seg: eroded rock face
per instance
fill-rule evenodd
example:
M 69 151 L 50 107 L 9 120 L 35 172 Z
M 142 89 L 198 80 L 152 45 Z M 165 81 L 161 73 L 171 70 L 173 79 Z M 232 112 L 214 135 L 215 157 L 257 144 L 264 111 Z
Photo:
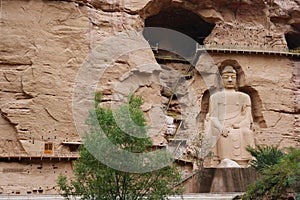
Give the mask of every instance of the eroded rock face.
M 59 174 L 63 174 L 69 177 L 73 175 L 72 167 L 72 163 L 69 161 L 56 161 L 38 160 L 36 161 L 26 161 L 10 162 L 9 165 L 5 162 L 0 162 L 0 177 L 2 181 L 0 188 L 0 194 L 10 194 L 15 195 L 19 194 L 23 195 L 30 194 L 28 195 L 39 194 L 50 194 L 54 192 L 59 190 L 56 182 L 56 178 Z M 18 183 L 16 185 L 16 179 Z
M 144 48 L 131 50 L 129 45 L 128 52 L 116 58 L 112 57 L 113 52 L 98 52 L 105 57 L 103 63 L 109 64 L 94 90 L 104 92 L 102 106 L 111 106 L 111 103 L 125 101 L 127 93 L 131 91 L 142 96 L 145 102 L 143 108 L 150 126 L 150 134 L 156 146 L 169 144 L 165 132 L 165 110 L 173 88 L 166 83 L 175 83 L 174 74 L 184 72 L 191 65 L 171 62 L 166 64 L 168 68 L 172 68 L 177 73 L 170 73 L 157 63 L 148 43 L 141 35 L 146 19 L 156 15 L 166 8 L 172 16 L 172 7 L 180 7 L 179 12 L 192 12 L 213 27 L 207 38 L 202 38 L 203 44 L 211 47 L 220 46 L 242 48 L 268 49 L 285 51 L 291 47 L 299 46 L 300 22 L 299 1 L 295 0 L 281 1 L 277 0 L 273 1 L 251 0 L 247 1 L 227 1 L 191 0 L 187 1 L 175 0 L 125 0 L 121 1 L 107 0 L 38 1 L 15 1 L 3 0 L 0 22 L 0 149 L 0 154 L 4 156 L 8 154 L 32 154 L 36 152 L 43 152 L 45 143 L 53 143 L 54 151 L 67 150 L 62 142 L 76 142 L 81 140 L 73 119 L 73 92 L 80 69 L 90 62 L 91 52 L 113 36 L 129 31 L 138 33 L 138 43 Z M 199 157 L 199 148 L 202 153 L 200 136 L 203 132 L 210 93 L 218 88 L 216 73 L 222 62 L 236 63 L 242 73 L 239 82 L 241 91 L 250 95 L 254 109 L 252 113 L 254 117 L 256 144 L 278 145 L 280 147 L 295 146 L 299 145 L 300 129 L 300 101 L 299 60 L 281 56 L 212 53 L 201 55 L 197 63 L 188 73 L 189 78 L 184 74 L 186 81 L 178 89 L 178 98 L 172 102 L 172 112 L 186 119 L 179 140 L 186 140 L 194 157 Z M 116 42 L 111 44 L 116 48 L 128 48 Z M 4 193 L 10 192 L 5 183 L 1 183 Z M 27 184 L 21 191 L 29 189 L 34 186 Z M 88 111 L 78 107 L 79 114 Z M 123 94 L 122 98 L 115 98 L 114 94 Z M 99 64 L 99 59 L 94 66 L 100 68 Z M 181 156 L 185 152 L 180 146 Z M 82 121 L 87 117 L 83 113 Z M 56 191 L 49 188 L 49 193 Z
M 83 7 L 79 7 L 76 3 L 64 2 L 49 2 L 37 1 L 33 2 L 13 1 L 15 2 L 6 1 L 2 4 L 4 12 L 1 18 L 2 23 L 1 34 L 1 45 L 3 45 L 0 56 L 1 64 L 1 111 L 3 119 L 9 123 L 11 128 L 16 130 L 15 135 L 27 153 L 36 150 L 41 150 L 42 147 L 34 145 L 32 140 L 39 141 L 43 141 L 76 140 L 77 134 L 73 123 L 71 110 L 72 89 L 77 70 L 82 64 L 86 58 L 88 50 L 88 35 L 84 33 L 88 30 L 88 21 L 87 8 Z M 5 133 L 7 129 L 0 129 Z

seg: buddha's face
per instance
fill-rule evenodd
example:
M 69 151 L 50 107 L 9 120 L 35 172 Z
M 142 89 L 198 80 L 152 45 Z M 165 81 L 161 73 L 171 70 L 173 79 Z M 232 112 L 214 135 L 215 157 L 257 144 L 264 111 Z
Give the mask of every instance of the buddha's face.
M 228 89 L 234 89 L 236 85 L 236 73 L 232 72 L 226 72 L 222 74 L 222 79 L 224 87 Z

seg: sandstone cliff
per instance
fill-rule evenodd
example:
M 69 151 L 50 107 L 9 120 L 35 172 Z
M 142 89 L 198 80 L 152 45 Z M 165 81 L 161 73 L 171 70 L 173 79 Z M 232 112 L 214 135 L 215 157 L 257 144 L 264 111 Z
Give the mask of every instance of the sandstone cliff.
M 104 95 L 103 107 L 125 99 L 126 94 L 132 91 L 143 96 L 145 103 L 143 108 L 147 116 L 150 128 L 150 134 L 156 145 L 166 145 L 168 141 L 165 133 L 166 129 L 164 109 L 168 103 L 168 96 L 163 93 L 170 90 L 178 74 L 190 67 L 190 64 L 167 63 L 165 68 L 158 64 L 147 40 L 141 33 L 128 45 L 117 40 L 105 49 L 96 49 L 104 42 L 121 33 L 132 31 L 141 32 L 143 28 L 157 25 L 181 31 L 207 47 L 230 47 L 287 51 L 300 46 L 300 2 L 296 0 L 222 0 L 218 1 L 194 0 L 79 0 L 53 1 L 43 0 L 29 1 L 17 0 L 13 1 L 2 0 L 1 6 L 0 27 L 0 155 L 5 157 L 11 154 L 33 154 L 37 152 L 43 152 L 45 143 L 53 143 L 54 151 L 69 152 L 64 142 L 81 142 L 81 136 L 75 126 L 74 117 L 79 116 L 82 124 L 87 114 L 86 106 L 74 108 L 74 88 L 82 82 L 77 82 L 80 70 L 92 62 L 96 69 L 102 70 L 100 64 L 108 64 L 93 90 L 86 90 L 88 98 L 95 91 L 102 91 Z M 253 101 L 253 113 L 256 130 L 255 135 L 257 144 L 277 145 L 283 147 L 299 145 L 300 129 L 300 80 L 299 76 L 300 68 L 299 59 L 276 55 L 262 55 L 227 53 L 202 54 L 191 71 L 191 76 L 181 85 L 179 98 L 172 103 L 172 112 L 180 113 L 185 120 L 185 126 L 179 139 L 187 141 L 187 145 L 192 144 L 203 130 L 205 116 L 207 112 L 208 90 L 216 86 L 213 68 L 219 66 L 222 62 L 237 63 L 243 75 L 240 84 L 241 90 L 249 94 Z M 114 54 L 117 50 L 125 53 L 120 55 Z M 85 105 L 85 99 L 76 99 Z M 98 60 L 98 55 L 102 56 L 103 62 Z M 200 29 L 204 35 L 197 35 Z M 87 74 L 87 80 L 94 76 Z M 31 187 L 25 179 L 24 184 Z M 189 30 L 193 26 L 197 30 Z M 186 151 L 182 149 L 180 156 Z M 134 48 L 130 44 L 137 44 Z

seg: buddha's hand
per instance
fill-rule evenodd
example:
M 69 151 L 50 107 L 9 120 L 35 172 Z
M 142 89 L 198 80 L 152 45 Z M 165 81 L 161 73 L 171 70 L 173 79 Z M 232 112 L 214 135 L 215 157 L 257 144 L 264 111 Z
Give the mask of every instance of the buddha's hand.
M 228 129 L 224 129 L 221 131 L 221 135 L 224 137 L 227 137 L 229 133 L 229 130 Z
M 239 129 L 240 127 L 240 125 L 238 124 L 234 124 L 232 125 L 233 129 Z

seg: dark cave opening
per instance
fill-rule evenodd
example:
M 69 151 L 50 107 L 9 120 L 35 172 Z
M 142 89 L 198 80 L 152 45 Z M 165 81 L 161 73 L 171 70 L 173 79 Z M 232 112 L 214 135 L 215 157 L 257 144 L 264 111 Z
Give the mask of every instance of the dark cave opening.
M 213 29 L 215 25 L 214 23 L 209 23 L 205 21 L 199 16 L 191 11 L 180 7 L 171 6 L 163 9 L 156 15 L 148 17 L 145 21 L 145 29 L 143 33 L 144 37 L 149 42 L 152 47 L 158 44 L 159 48 L 164 50 L 163 45 L 168 47 L 164 49 L 175 49 L 177 50 L 180 49 L 184 51 L 183 55 L 184 54 L 191 56 L 195 51 L 196 47 L 196 42 L 202 45 L 206 37 L 210 34 Z M 178 33 L 176 34 L 171 33 L 166 30 L 161 30 L 160 33 L 153 33 L 153 31 L 147 30 L 147 27 L 157 27 L 161 28 L 170 29 Z M 181 37 L 177 36 L 181 34 Z M 174 50 L 174 52 L 179 52 Z
M 298 32 L 289 32 L 285 34 L 285 39 L 286 39 L 289 50 L 296 50 L 294 49 L 300 50 L 300 33 Z
M 180 7 L 169 7 L 162 10 L 156 15 L 150 17 L 146 19 L 145 24 L 146 27 L 159 27 L 171 29 L 182 33 L 196 40 L 199 44 L 203 44 L 204 39 L 210 34 L 215 25 L 204 21 L 201 17 L 194 13 L 190 11 Z

